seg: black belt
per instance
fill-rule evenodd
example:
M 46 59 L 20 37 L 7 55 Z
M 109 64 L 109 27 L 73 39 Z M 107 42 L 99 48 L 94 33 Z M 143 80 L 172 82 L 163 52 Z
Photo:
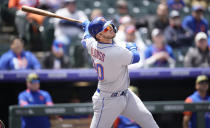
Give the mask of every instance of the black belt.
M 111 96 L 112 97 L 125 96 L 126 96 L 127 92 L 127 88 L 126 90 L 112 93 Z M 99 94 L 101 90 L 99 89 L 97 89 L 97 91 Z

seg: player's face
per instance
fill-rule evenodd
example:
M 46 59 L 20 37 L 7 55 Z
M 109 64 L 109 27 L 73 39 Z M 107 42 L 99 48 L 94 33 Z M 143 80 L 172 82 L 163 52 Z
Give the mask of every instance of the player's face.
M 193 16 L 198 20 L 200 20 L 201 19 L 203 15 L 203 11 L 202 10 L 198 10 L 193 12 Z
M 107 29 L 106 27 L 101 33 L 101 36 L 106 39 L 113 39 L 115 36 L 116 35 L 112 26 L 110 24 L 108 27 L 107 25 Z
M 168 14 L 168 10 L 167 6 L 161 4 L 161 6 L 160 4 L 157 10 L 157 15 L 162 18 L 166 17 Z
M 206 93 L 208 90 L 209 86 L 207 81 L 202 81 L 204 82 L 201 82 L 196 85 L 196 89 L 201 92 Z
M 76 7 L 75 3 L 68 3 L 67 7 L 70 12 L 73 13 L 75 12 L 76 8 Z
M 14 53 L 19 54 L 21 53 L 23 49 L 23 45 L 20 39 L 15 39 L 11 46 L 11 50 L 12 49 Z
M 205 51 L 206 50 L 208 46 L 207 41 L 206 39 L 201 39 L 196 43 L 197 47 L 198 47 L 203 51 Z
M 34 91 L 38 91 L 40 87 L 40 83 L 39 80 L 32 80 L 32 81 L 27 83 L 27 86 L 29 90 Z
M 162 49 L 164 46 L 164 39 L 163 35 L 158 35 L 153 37 L 153 41 L 156 47 L 160 49 Z

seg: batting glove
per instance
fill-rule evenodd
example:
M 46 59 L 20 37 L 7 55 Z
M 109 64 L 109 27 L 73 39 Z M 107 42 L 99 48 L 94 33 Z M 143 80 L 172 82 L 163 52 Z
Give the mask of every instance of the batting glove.
M 87 20 L 82 23 L 83 29 L 85 33 L 84 34 L 84 39 L 89 38 L 91 37 L 90 32 L 89 34 L 88 27 L 90 22 L 91 21 Z
M 90 22 L 89 20 L 85 20 L 82 24 L 83 29 L 84 31 L 88 31 L 88 27 Z

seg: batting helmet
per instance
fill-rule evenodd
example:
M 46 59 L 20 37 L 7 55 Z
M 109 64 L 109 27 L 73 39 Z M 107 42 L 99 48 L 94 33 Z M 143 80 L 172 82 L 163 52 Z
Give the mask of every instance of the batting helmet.
M 117 30 L 113 23 L 111 22 L 113 21 L 108 21 L 103 17 L 98 17 L 94 19 L 90 22 L 90 23 L 88 27 L 88 30 L 91 35 L 91 36 L 96 37 L 97 34 L 105 29 L 108 25 L 112 25 L 113 28 L 116 34 Z

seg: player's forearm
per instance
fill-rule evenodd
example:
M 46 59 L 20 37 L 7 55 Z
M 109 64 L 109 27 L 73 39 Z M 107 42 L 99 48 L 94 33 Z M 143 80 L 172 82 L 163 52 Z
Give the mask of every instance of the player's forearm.
M 131 50 L 132 56 L 132 60 L 131 64 L 133 64 L 139 62 L 140 58 L 140 55 L 138 51 L 137 52 L 137 47 L 135 43 L 128 43 L 127 42 L 126 47 L 130 52 Z
M 183 128 L 189 128 L 188 123 L 184 121 L 183 122 Z
M 145 64 L 147 65 L 151 65 L 155 63 L 156 61 L 156 60 L 155 56 L 151 56 L 151 57 L 145 60 Z
M 189 126 L 190 116 L 185 115 L 183 118 L 183 128 L 189 128 Z

